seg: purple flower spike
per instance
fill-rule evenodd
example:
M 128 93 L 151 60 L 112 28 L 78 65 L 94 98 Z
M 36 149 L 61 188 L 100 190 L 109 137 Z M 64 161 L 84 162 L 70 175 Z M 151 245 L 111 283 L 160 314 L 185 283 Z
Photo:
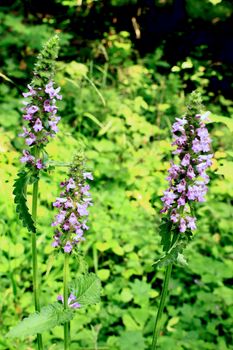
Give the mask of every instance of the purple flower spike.
M 208 131 L 203 121 L 207 119 L 209 112 L 202 115 L 191 116 L 189 114 L 181 119 L 177 118 L 172 127 L 173 136 L 174 140 L 172 145 L 176 145 L 176 149 L 173 153 L 179 156 L 179 164 L 172 163 L 168 173 L 169 188 L 164 191 L 164 195 L 161 199 L 164 205 L 161 212 L 166 213 L 174 226 L 177 226 L 181 233 L 185 233 L 187 229 L 196 230 L 196 218 L 190 215 L 192 201 L 199 202 L 204 202 L 207 189 L 206 185 L 209 181 L 209 177 L 205 172 L 212 164 L 212 154 L 207 154 L 210 150 L 210 144 L 211 142 Z
M 59 236 L 55 233 L 53 245 L 55 248 L 59 248 L 65 253 L 71 254 L 77 245 L 85 239 L 84 234 L 89 228 L 87 225 L 88 207 L 92 205 L 92 199 L 89 191 L 91 187 L 87 184 L 86 179 L 93 179 L 93 178 L 90 172 L 85 172 L 83 168 L 83 164 L 81 161 L 81 165 L 71 168 L 69 179 L 60 183 L 63 191 L 53 204 L 54 207 L 58 208 L 59 212 L 56 216 L 52 226 L 56 226 L 61 234 Z
M 27 100 L 23 101 L 24 106 L 22 109 L 24 112 L 23 118 L 27 124 L 27 127 L 23 126 L 23 133 L 19 135 L 25 138 L 25 142 L 31 149 L 35 146 L 40 150 L 49 142 L 49 138 L 55 136 L 58 131 L 58 124 L 61 118 L 56 115 L 58 109 L 56 105 L 56 100 L 62 99 L 62 96 L 58 94 L 60 87 L 54 88 L 54 81 L 48 81 L 48 84 L 46 84 L 45 88 L 28 85 L 29 92 L 22 93 L 25 99 Z M 45 168 L 40 159 L 36 159 L 32 162 L 30 158 L 28 158 L 22 157 L 23 161 L 28 166 L 32 166 L 39 170 Z M 49 99 L 47 98 L 49 93 Z

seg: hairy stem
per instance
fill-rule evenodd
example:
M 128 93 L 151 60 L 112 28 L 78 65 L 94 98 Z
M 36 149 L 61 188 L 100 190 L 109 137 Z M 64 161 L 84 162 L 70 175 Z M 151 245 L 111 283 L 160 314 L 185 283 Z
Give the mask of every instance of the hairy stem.
M 69 254 L 65 253 L 64 270 L 64 275 L 63 279 L 64 287 L 63 291 L 64 303 L 64 309 L 68 309 L 68 287 L 69 269 Z M 69 350 L 70 346 L 70 322 L 66 322 L 64 325 L 64 348 L 65 350 Z
M 161 322 L 161 318 L 163 313 L 164 308 L 167 294 L 168 290 L 169 282 L 171 274 L 172 268 L 172 264 L 169 264 L 166 269 L 164 282 L 162 290 L 160 302 L 159 307 L 157 313 L 155 324 L 154 328 L 152 345 L 151 350 L 155 350 L 160 331 Z
M 34 234 L 33 232 L 31 237 L 32 251 L 32 256 L 33 276 L 33 285 L 34 299 L 35 309 L 36 311 L 40 311 L 39 291 L 38 274 L 37 252 L 37 250 L 36 231 Z M 37 215 L 37 211 L 38 191 L 38 181 L 37 181 L 33 184 L 32 205 L 32 217 L 34 221 L 35 225 L 36 223 Z M 42 334 L 37 334 L 37 338 L 38 350 L 43 350 Z

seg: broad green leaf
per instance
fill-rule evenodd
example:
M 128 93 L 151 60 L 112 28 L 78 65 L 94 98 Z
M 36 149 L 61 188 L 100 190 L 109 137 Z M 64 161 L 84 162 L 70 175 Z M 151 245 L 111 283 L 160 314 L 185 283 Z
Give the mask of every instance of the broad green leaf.
M 94 273 L 90 273 L 90 274 L 81 275 L 72 283 L 71 288 L 71 292 L 77 297 L 76 301 L 82 305 L 80 306 L 84 306 L 98 303 L 100 300 L 101 284 L 99 279 Z
M 68 74 L 74 79 L 80 80 L 81 79 L 86 76 L 86 75 L 88 72 L 88 67 L 85 65 L 81 63 L 75 61 L 71 61 L 71 62 L 67 64 L 65 69 Z
M 24 337 L 33 335 L 47 331 L 57 326 L 69 321 L 73 318 L 73 310 L 70 309 L 64 310 L 63 305 L 58 303 L 55 303 L 42 308 L 41 312 L 39 312 L 32 314 L 28 317 L 24 319 L 18 325 L 14 327 L 8 332 L 7 337 L 12 338 Z
M 233 162 L 231 161 L 226 160 L 222 160 L 219 162 L 220 164 L 216 172 L 216 174 L 218 174 L 222 175 L 227 179 L 230 181 L 232 181 L 233 179 Z
M 22 171 L 18 173 L 18 176 L 15 181 L 13 187 L 14 185 L 13 195 L 14 193 L 15 197 L 14 201 L 16 205 L 16 212 L 18 213 L 19 217 L 22 221 L 24 226 L 30 231 L 32 232 L 36 232 L 36 228 L 34 222 L 27 206 L 27 201 L 26 197 L 27 187 L 28 183 L 32 183 L 33 182 L 38 181 L 38 178 L 33 177 L 33 179 L 30 174 L 24 171 Z
M 211 114 L 211 115 L 210 119 L 212 123 L 213 122 L 219 123 L 219 122 L 224 124 L 228 127 L 231 132 L 233 132 L 233 119 L 227 118 L 228 117 L 219 116 Z
M 143 336 L 141 331 L 127 331 L 123 332 L 119 339 L 120 347 L 121 350 L 134 350 L 136 349 L 145 350 L 146 348 L 145 340 Z
M 164 256 L 163 256 L 152 265 L 157 265 L 158 267 L 167 266 L 173 263 L 178 262 L 180 263 L 183 262 L 184 266 L 186 261 L 182 253 L 184 249 L 190 241 L 192 236 L 191 230 L 184 235 L 183 235 L 179 233 L 177 239 L 173 245 L 169 249 Z
M 140 330 L 141 328 L 139 324 L 137 324 L 137 322 L 128 314 L 124 314 L 122 318 L 123 323 L 125 326 L 127 331 L 131 331 Z
M 170 221 L 166 219 L 162 219 L 162 222 L 159 227 L 159 233 L 161 237 L 161 243 L 163 247 L 163 251 L 167 252 L 169 250 L 171 243 L 171 228 L 172 226 L 171 221 Z
M 108 269 L 99 269 L 97 273 L 97 274 L 101 281 L 105 281 L 109 278 L 110 274 L 110 270 Z
M 120 299 L 124 302 L 126 303 L 130 301 L 131 299 L 132 301 L 133 295 L 130 289 L 128 288 L 123 288 L 121 293 L 120 295 Z

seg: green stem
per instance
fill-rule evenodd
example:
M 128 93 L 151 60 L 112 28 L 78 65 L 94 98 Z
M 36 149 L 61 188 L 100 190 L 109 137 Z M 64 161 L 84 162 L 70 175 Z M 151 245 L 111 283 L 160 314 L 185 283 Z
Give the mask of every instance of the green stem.
M 68 287 L 69 269 L 69 254 L 65 253 L 64 270 L 64 275 L 63 279 L 64 287 L 63 291 L 64 303 L 64 309 L 68 309 Z M 70 322 L 66 322 L 65 324 L 64 322 L 64 348 L 65 350 L 69 350 L 70 346 Z
M 32 234 L 31 238 L 32 250 L 32 254 L 33 274 L 33 286 L 34 298 L 35 310 L 39 312 L 40 310 L 39 292 L 38 273 L 37 253 L 37 249 L 36 232 Z M 33 184 L 32 205 L 32 217 L 34 221 L 35 225 L 36 223 L 37 215 L 37 211 L 38 191 L 38 181 L 37 181 Z M 43 350 L 42 334 L 37 334 L 37 338 L 38 350 Z
M 160 302 L 156 318 L 156 320 L 153 335 L 153 340 L 151 350 L 155 350 L 160 331 L 161 322 L 161 318 L 163 313 L 164 308 L 167 294 L 168 290 L 169 282 L 171 274 L 172 268 L 172 264 L 169 264 L 166 269 L 164 282 L 162 291 L 161 296 Z

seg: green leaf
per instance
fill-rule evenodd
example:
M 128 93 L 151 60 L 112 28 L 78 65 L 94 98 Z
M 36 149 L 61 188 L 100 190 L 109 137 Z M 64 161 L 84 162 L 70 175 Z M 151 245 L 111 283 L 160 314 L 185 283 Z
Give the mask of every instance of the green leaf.
M 178 253 L 177 259 L 177 263 L 178 263 L 183 266 L 187 266 L 188 264 L 186 259 L 184 255 L 180 253 Z
M 84 76 L 83 76 L 90 84 L 99 97 L 103 105 L 105 106 L 106 104 L 105 100 L 103 96 L 92 80 L 86 75 Z M 80 89 L 80 86 L 73 80 L 68 78 L 64 78 L 68 81 L 79 89 Z
M 30 231 L 32 232 L 36 232 L 36 228 L 34 222 L 27 206 L 27 201 L 26 197 L 27 187 L 28 183 L 32 183 L 36 181 L 38 181 L 38 177 L 36 178 L 31 176 L 31 174 L 24 171 L 22 171 L 18 173 L 18 177 L 16 179 L 14 183 L 14 188 L 13 193 L 15 197 L 14 201 L 16 205 L 16 212 L 18 213 L 19 217 L 22 221 L 24 226 Z
M 71 61 L 71 62 L 66 64 L 65 71 L 74 79 L 80 80 L 88 74 L 88 67 L 84 64 L 75 61 Z
M 99 269 L 97 272 L 97 274 L 101 281 L 105 281 L 109 278 L 110 274 L 110 270 L 108 269 Z
M 223 175 L 227 180 L 232 181 L 233 181 L 233 162 L 231 161 L 225 160 L 221 160 L 218 168 L 216 172 L 216 174 Z
M 178 233 L 177 239 L 173 244 L 171 247 L 164 256 L 163 256 L 152 265 L 157 265 L 158 267 L 167 266 L 171 264 L 176 262 L 181 263 L 183 263 L 183 265 L 187 265 L 187 263 L 182 253 L 184 249 L 190 241 L 192 236 L 192 235 L 191 231 L 187 231 L 184 236 L 180 233 Z
M 220 116 L 215 115 L 211 114 L 210 121 L 211 119 L 211 122 L 219 123 L 223 123 L 224 124 L 228 127 L 231 132 L 233 132 L 233 120 L 231 118 Z
M 103 124 L 93 115 L 90 113 L 86 112 L 85 114 L 84 112 L 84 117 L 86 117 L 90 119 L 101 128 L 103 128 Z
M 140 331 L 126 331 L 121 335 L 119 339 L 120 347 L 121 350 L 131 350 L 138 349 L 142 350 L 146 349 L 145 339 L 144 338 Z
M 171 243 L 171 234 L 172 222 L 167 219 L 163 218 L 162 221 L 162 222 L 159 227 L 159 233 L 161 237 L 161 244 L 163 247 L 163 251 L 167 252 L 169 250 Z
M 11 79 L 1 72 L 0 73 L 0 77 L 1 77 L 5 80 L 14 84 L 15 84 Z
M 48 331 L 56 326 L 60 325 L 71 320 L 74 314 L 72 309 L 68 309 L 64 310 L 63 305 L 58 303 L 55 303 L 42 308 L 41 312 L 37 312 L 24 319 L 18 325 L 14 327 L 8 332 L 7 337 L 11 338 L 24 337 L 29 336 Z
M 94 273 L 90 273 L 90 274 L 81 275 L 72 283 L 71 287 L 71 291 L 77 298 L 77 302 L 81 304 L 81 306 L 84 306 L 98 303 L 100 300 L 101 284 L 99 279 Z

